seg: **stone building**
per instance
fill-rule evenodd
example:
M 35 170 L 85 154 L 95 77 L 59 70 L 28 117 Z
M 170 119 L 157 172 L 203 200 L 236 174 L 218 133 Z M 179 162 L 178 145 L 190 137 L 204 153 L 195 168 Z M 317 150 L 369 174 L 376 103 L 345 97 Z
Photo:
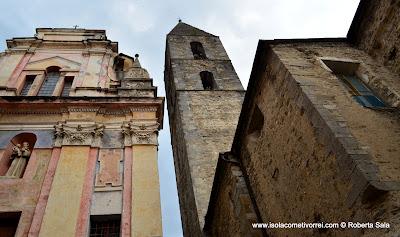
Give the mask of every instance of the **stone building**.
M 180 202 L 185 236 L 200 236 L 199 228 L 203 228 L 203 234 L 210 236 L 396 236 L 400 234 L 400 55 L 400 0 L 361 0 L 347 37 L 341 38 L 260 40 L 257 50 L 250 79 L 237 126 L 235 120 L 243 92 L 225 53 L 223 60 L 219 59 L 221 45 L 216 37 L 182 23 L 178 24 L 167 36 L 165 79 Z M 366 223 L 387 222 L 391 228 L 369 228 L 271 229 L 253 228 L 252 223 L 271 223 L 357 222 Z M 213 79 L 210 87 L 204 84 L 204 78 L 200 73 L 205 70 L 210 71 Z M 224 86 L 226 82 L 235 83 L 233 88 Z M 229 63 L 228 67 L 217 67 L 224 62 Z M 207 204 L 208 210 L 204 220 L 204 209 Z M 231 135 L 236 128 L 233 144 Z M 227 132 L 221 137 L 221 130 Z
M 164 99 L 158 96 L 147 71 L 141 67 L 137 54 L 135 58 L 118 53 L 118 44 L 107 39 L 104 30 L 38 28 L 34 37 L 7 39 L 7 50 L 0 54 L 0 233 L 1 237 L 100 236 L 106 232 L 123 236 L 162 236 L 157 156 L 157 144 L 158 130 L 162 128 Z
M 181 22 L 179 22 L 167 36 L 165 58 L 165 69 L 164 76 L 171 133 L 171 137 L 183 227 L 184 236 L 201 236 L 203 227 L 219 152 L 229 150 L 231 146 L 245 92 L 226 52 L 218 37 Z
M 398 236 L 400 232 L 400 59 L 398 51 L 400 47 L 400 1 L 383 1 L 361 0 L 347 37 L 340 38 L 270 40 L 260 40 L 231 151 L 220 155 L 209 205 L 204 231 L 211 236 L 223 236 L 229 232 L 233 236 Z M 254 222 L 267 223 L 313 223 L 317 222 L 332 223 L 348 222 L 373 223 L 375 228 L 369 228 L 299 229 L 253 229 L 249 227 Z M 391 228 L 378 229 L 375 222 L 387 222 Z

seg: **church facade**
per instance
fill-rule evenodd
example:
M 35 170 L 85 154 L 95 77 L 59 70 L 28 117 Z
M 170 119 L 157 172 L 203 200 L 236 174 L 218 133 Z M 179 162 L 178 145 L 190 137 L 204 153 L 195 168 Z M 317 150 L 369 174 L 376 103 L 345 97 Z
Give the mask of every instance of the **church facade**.
M 118 52 L 118 43 L 108 40 L 104 30 L 38 28 L 34 37 L 14 38 L 7 41 L 7 50 L 0 54 L 0 236 L 6 237 L 45 236 L 162 236 L 159 184 L 157 162 L 158 131 L 162 128 L 164 99 L 157 96 L 157 92 L 147 71 L 141 67 L 138 56 L 132 57 Z

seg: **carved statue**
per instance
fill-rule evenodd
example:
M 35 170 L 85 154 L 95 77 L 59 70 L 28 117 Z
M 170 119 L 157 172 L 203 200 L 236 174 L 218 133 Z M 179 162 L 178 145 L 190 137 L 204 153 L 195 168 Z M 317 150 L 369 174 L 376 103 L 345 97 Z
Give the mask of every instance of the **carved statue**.
M 22 148 L 21 150 L 23 159 L 24 158 L 29 159 L 29 158 L 31 154 L 30 148 L 29 147 L 29 143 L 27 142 L 23 142 Z
M 24 171 L 31 153 L 28 142 L 23 142 L 23 145 L 19 144 L 15 145 L 12 149 L 12 153 L 10 157 L 12 161 L 11 165 L 8 170 L 5 176 L 9 176 L 19 178 L 21 177 Z

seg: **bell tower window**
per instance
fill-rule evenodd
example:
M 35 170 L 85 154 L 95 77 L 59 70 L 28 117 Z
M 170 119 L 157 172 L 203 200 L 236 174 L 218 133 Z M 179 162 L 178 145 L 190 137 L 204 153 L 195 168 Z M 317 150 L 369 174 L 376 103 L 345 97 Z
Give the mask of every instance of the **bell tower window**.
M 208 71 L 204 71 L 200 72 L 200 75 L 204 91 L 205 90 L 213 90 L 217 89 L 217 86 L 212 73 Z
M 190 43 L 191 49 L 195 60 L 196 59 L 207 59 L 203 46 L 200 42 L 194 41 Z

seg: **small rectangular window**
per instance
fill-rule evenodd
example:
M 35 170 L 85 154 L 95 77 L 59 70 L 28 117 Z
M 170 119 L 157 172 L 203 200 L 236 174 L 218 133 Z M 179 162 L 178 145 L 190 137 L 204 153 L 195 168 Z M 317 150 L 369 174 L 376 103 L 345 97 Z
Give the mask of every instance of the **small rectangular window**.
M 366 107 L 386 107 L 386 105 L 376 96 L 373 93 L 357 76 L 353 75 L 352 76 L 346 75 L 336 75 L 343 81 L 353 94 L 353 98 L 360 104 Z
M 90 237 L 119 237 L 120 235 L 121 215 L 95 215 L 90 217 Z
M 61 96 L 65 97 L 69 96 L 69 95 L 72 85 L 74 77 L 65 77 L 64 80 L 64 84 L 63 89 L 61 95 Z
M 25 81 L 25 83 L 22 90 L 21 91 L 20 95 L 23 96 L 27 96 L 30 89 L 36 77 L 36 75 L 27 75 Z
M 379 108 L 386 107 L 386 104 L 378 97 L 374 93 L 357 75 L 357 71 L 360 65 L 355 62 L 339 61 L 323 59 L 324 64 L 339 78 L 348 89 L 352 95 L 354 100 L 364 107 L 373 108 Z
M 212 73 L 207 71 L 201 71 L 200 74 L 201 80 L 203 87 L 204 90 L 213 90 L 217 89 L 217 86 Z

